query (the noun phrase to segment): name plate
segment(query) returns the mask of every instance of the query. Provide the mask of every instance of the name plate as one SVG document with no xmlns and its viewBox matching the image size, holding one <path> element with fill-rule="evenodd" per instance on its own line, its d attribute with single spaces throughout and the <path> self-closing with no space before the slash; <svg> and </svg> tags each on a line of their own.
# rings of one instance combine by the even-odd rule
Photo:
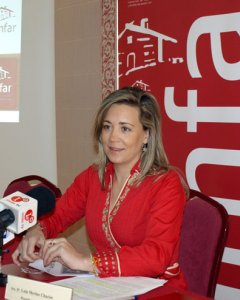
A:
<svg viewBox="0 0 240 300">
<path fill-rule="evenodd" d="M 72 289 L 70 288 L 59 286 L 53 284 L 41 282 L 29 279 L 8 275 L 8 282 L 6 288 L 5 298 L 9 300 L 60 300 L 58 299 L 71 300 L 72 298 Z"/>
</svg>

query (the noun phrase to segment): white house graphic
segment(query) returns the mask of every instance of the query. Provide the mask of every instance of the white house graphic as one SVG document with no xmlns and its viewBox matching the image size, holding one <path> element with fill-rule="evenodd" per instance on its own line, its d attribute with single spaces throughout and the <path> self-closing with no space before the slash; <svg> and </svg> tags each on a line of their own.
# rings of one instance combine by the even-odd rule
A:
<svg viewBox="0 0 240 300">
<path fill-rule="evenodd" d="M 14 16 L 11 14 L 15 13 L 13 11 L 9 9 L 5 6 L 6 7 L 0 7 L 0 21 L 11 17 Z"/>
<path fill-rule="evenodd" d="M 137 87 L 140 88 L 145 91 L 149 91 L 149 85 L 143 82 L 143 80 L 136 80 L 132 85 L 133 87 Z"/>
<path fill-rule="evenodd" d="M 159 63 L 164 63 L 163 46 L 163 42 L 177 43 L 177 40 L 173 38 L 160 33 L 155 31 L 148 28 L 148 18 L 143 18 L 141 21 L 140 26 L 134 24 L 134 21 L 125 24 L 124 30 L 119 34 L 118 39 L 122 39 L 121 43 L 119 43 L 119 76 L 120 78 L 123 74 L 127 75 L 131 72 L 144 68 L 156 66 Z"/>
<path fill-rule="evenodd" d="M 0 80 L 6 79 L 10 79 L 11 77 L 8 75 L 11 73 L 5 70 L 0 66 Z"/>
</svg>

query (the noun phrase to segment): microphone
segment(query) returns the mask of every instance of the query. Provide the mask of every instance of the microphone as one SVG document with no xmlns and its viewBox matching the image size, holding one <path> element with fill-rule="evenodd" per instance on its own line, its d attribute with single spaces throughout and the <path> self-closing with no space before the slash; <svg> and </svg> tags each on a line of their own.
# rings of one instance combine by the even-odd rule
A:
<svg viewBox="0 0 240 300">
<path fill-rule="evenodd" d="M 37 209 L 37 219 L 38 219 L 47 214 L 51 212 L 52 212 L 55 207 L 55 202 L 56 198 L 54 192 L 53 193 L 50 189 L 43 186 L 37 186 L 26 192 L 26 196 L 27 195 L 37 200 L 38 204 Z"/>
<path fill-rule="evenodd" d="M 44 215 L 51 212 L 55 207 L 55 195 L 50 189 L 43 186 L 38 186 L 33 188 L 24 194 L 18 191 L 5 197 L 0 200 L 0 226 L 3 228 L 7 228 L 10 232 L 19 234 L 20 233 L 35 225 L 38 218 L 40 218 Z"/>
<path fill-rule="evenodd" d="M 14 238 L 14 233 L 20 233 L 35 225 L 37 221 L 37 219 L 53 210 L 55 206 L 55 194 L 49 189 L 43 186 L 38 186 L 33 188 L 24 194 L 18 191 L 1 199 L 0 202 L 0 269 L 3 252 L 4 238 L 4 232 L 7 234 L 11 234 L 7 241 L 9 241 Z M 0 286 L 6 286 L 7 282 L 7 275 L 0 272 Z"/>
</svg>

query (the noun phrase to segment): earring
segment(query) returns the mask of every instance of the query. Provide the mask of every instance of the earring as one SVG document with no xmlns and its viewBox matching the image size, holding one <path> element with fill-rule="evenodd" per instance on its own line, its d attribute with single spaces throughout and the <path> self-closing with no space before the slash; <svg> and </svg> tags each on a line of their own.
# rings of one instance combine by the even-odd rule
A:
<svg viewBox="0 0 240 300">
<path fill-rule="evenodd" d="M 147 150 L 147 144 L 143 144 L 142 148 L 142 152 L 146 152 Z"/>
</svg>

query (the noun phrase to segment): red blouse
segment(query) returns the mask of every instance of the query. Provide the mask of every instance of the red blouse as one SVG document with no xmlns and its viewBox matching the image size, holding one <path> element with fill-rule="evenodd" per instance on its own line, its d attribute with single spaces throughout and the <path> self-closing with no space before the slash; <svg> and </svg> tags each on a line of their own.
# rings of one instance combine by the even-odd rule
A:
<svg viewBox="0 0 240 300">
<path fill-rule="evenodd" d="M 58 201 L 53 216 L 43 221 L 48 237 L 54 237 L 84 216 L 89 237 L 96 249 L 93 258 L 101 276 L 142 276 L 168 278 L 170 282 L 180 287 L 184 287 L 184 281 L 178 266 L 179 244 L 179 238 L 183 212 L 186 200 L 185 193 L 177 173 L 171 170 L 161 176 L 157 175 L 147 176 L 141 184 L 137 186 L 131 185 L 139 170 L 134 167 L 118 198 L 117 202 L 110 213 L 109 209 L 112 181 L 114 171 L 113 164 L 109 163 L 105 173 L 106 190 L 102 189 L 97 172 L 92 165 L 76 177 L 73 183 Z"/>
</svg>

